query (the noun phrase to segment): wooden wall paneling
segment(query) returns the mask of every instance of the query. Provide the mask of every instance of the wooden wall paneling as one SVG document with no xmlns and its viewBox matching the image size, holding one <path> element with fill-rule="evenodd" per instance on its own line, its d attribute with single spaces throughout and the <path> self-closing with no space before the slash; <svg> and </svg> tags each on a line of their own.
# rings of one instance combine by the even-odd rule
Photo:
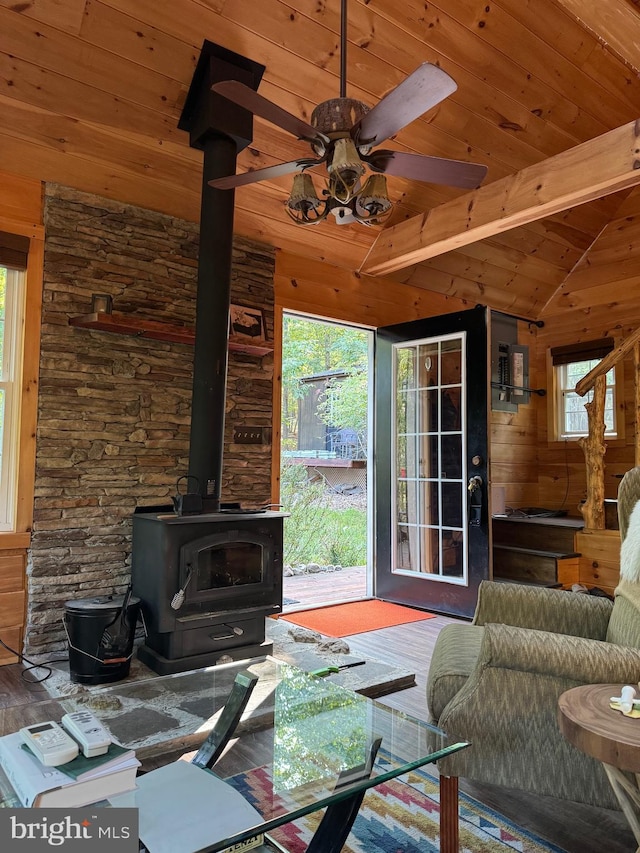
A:
<svg viewBox="0 0 640 853">
<path fill-rule="evenodd" d="M 23 589 L 5 592 L 0 597 L 0 632 L 6 627 L 11 628 L 21 627 L 23 620 L 23 615 L 25 600 L 25 593 Z"/>
<path fill-rule="evenodd" d="M 185 94 L 185 86 L 173 78 L 150 71 L 123 56 L 119 56 L 116 61 L 112 52 L 93 45 L 91 52 L 91 63 L 87 62 L 87 48 L 82 41 L 60 30 L 41 23 L 35 24 L 27 18 L 10 11 L 0 8 L 0 52 L 13 56 L 50 71 L 56 71 L 60 66 L 60 57 L 64 55 L 64 67 L 69 78 L 82 80 L 88 85 L 123 100 L 165 113 L 171 108 L 179 108 Z M 180 60 L 179 53 L 176 62 Z"/>
<path fill-rule="evenodd" d="M 546 261 L 535 249 L 512 246 L 507 238 L 512 232 L 504 232 L 503 234 L 490 239 L 463 247 L 456 253 L 461 257 L 486 262 L 492 269 L 497 267 L 514 275 L 520 276 L 533 287 L 543 286 L 554 290 L 563 282 L 569 268 L 566 260 L 562 263 Z"/>
<path fill-rule="evenodd" d="M 19 651 L 22 647 L 23 631 L 22 627 L 14 626 L 16 627 L 4 627 L 0 628 L 0 637 L 6 644 L 10 648 Z M 19 662 L 20 658 L 0 645 L 0 666 L 4 666 L 10 664 Z"/>
<path fill-rule="evenodd" d="M 23 15 L 36 21 L 51 25 L 70 33 L 78 34 L 84 17 L 87 0 L 56 0 L 54 4 L 36 1 L 24 5 L 20 10 Z M 15 9 L 15 0 L 0 0 L 0 7 Z"/>
<path fill-rule="evenodd" d="M 303 257 L 287 252 L 279 252 L 276 256 L 276 272 L 275 277 L 276 303 L 285 309 L 309 313 L 375 328 L 379 326 L 451 312 L 469 307 L 459 300 L 428 293 L 420 289 L 403 286 L 383 278 L 365 276 L 344 270 L 329 264 L 320 264 Z"/>
<path fill-rule="evenodd" d="M 104 124 L 105 116 L 109 116 L 109 126 L 129 132 L 146 133 L 156 139 L 182 141 L 185 133 L 177 129 L 177 115 L 168 115 L 133 103 L 124 98 L 105 93 L 81 80 L 75 80 L 53 70 L 42 70 L 34 63 L 0 52 L 0 73 L 4 79 L 15 78 L 16 82 L 11 89 L 13 97 L 18 101 L 75 119 Z M 12 162 L 12 168 L 16 168 L 19 164 Z"/>
<path fill-rule="evenodd" d="M 608 87 L 604 86 L 601 77 L 589 67 L 599 59 L 598 41 L 567 16 L 557 10 L 553 4 L 545 4 L 544 16 L 540 14 L 540 9 L 526 9 L 523 16 L 523 4 L 517 0 L 504 0 L 500 5 L 493 3 L 480 8 L 473 0 L 454 4 L 459 14 L 466 6 L 470 14 L 466 21 L 467 26 L 475 28 L 480 36 L 499 50 L 508 42 L 532 52 L 528 64 L 531 72 L 550 88 L 569 97 L 591 115 L 615 124 L 629 107 L 629 86 L 625 88 L 626 68 L 618 60 L 614 60 L 616 72 L 608 75 Z M 598 63 L 602 76 L 607 59 Z M 607 109 L 602 109 L 601 98 L 608 99 Z M 556 29 L 549 23 L 555 16 L 558 23 Z M 585 75 L 590 79 L 591 85 L 585 85 Z"/>
<path fill-rule="evenodd" d="M 585 0 L 558 0 L 559 4 L 578 22 L 600 36 L 611 50 L 638 73 L 639 68 L 637 52 L 632 47 L 640 38 L 640 25 L 637 14 L 631 5 L 623 0 L 609 0 L 606 5 L 596 2 L 585 2 Z"/>
<path fill-rule="evenodd" d="M 2 229 L 9 230 L 13 226 L 13 233 L 25 234 L 23 230 L 15 230 L 26 226 L 42 228 L 42 187 L 40 181 L 34 180 L 26 180 L 21 176 L 0 170 L 0 186 L 2 190 L 2 208 L 0 212 L 2 220 Z"/>
<path fill-rule="evenodd" d="M 468 303 L 468 308 L 476 304 L 486 304 L 495 310 L 518 313 L 523 316 L 537 317 L 539 304 L 534 293 L 520 294 L 516 288 L 515 292 L 504 287 L 495 286 L 489 281 L 478 281 L 473 278 L 473 269 L 464 276 L 447 273 L 437 268 L 437 262 L 430 262 L 396 272 L 387 276 L 388 279 L 400 281 L 413 287 L 422 287 L 426 290 L 453 297 Z"/>
<path fill-rule="evenodd" d="M 201 43 L 188 44 L 163 31 L 144 23 L 131 15 L 136 9 L 130 5 L 128 14 L 123 14 L 107 4 L 94 0 L 88 0 L 88 12 L 84 17 L 79 36 L 92 45 L 99 47 L 108 52 L 113 52 L 113 45 L 117 44 L 120 57 L 125 58 L 150 71 L 156 72 L 170 79 L 179 81 L 190 80 L 195 69 L 199 55 Z"/>
<path fill-rule="evenodd" d="M 480 286 L 481 292 L 484 286 L 495 289 L 506 297 L 531 305 L 532 316 L 536 317 L 538 307 L 542 307 L 550 294 L 555 290 L 556 285 L 526 275 L 524 270 L 515 270 L 504 264 L 498 265 L 479 257 L 467 256 L 461 251 L 454 251 L 440 256 L 430 261 L 425 265 L 425 269 L 431 271 L 435 270 L 448 276 L 472 280 Z"/>
<path fill-rule="evenodd" d="M 84 191 L 179 217 L 193 222 L 199 219 L 200 197 L 176 185 L 165 184 L 152 179 L 135 179 L 131 172 L 108 168 L 104 162 L 92 162 L 86 159 L 5 135 L 0 131 L 0 159 L 4 162 L 15 162 L 17 170 L 25 177 L 39 177 L 45 181 L 80 188 Z"/>
<path fill-rule="evenodd" d="M 24 550 L 3 550 L 0 554 L 0 593 L 21 591 L 24 589 L 25 581 L 26 555 Z"/>
<path fill-rule="evenodd" d="M 598 305 L 606 308 L 621 305 L 628 307 L 628 297 L 630 290 L 637 289 L 640 281 L 640 272 L 630 270 L 628 275 L 617 280 L 573 291 L 566 290 L 560 300 L 562 304 L 561 309 L 563 313 L 578 310 L 591 310 Z M 624 269 L 620 269 L 620 275 L 624 276 Z M 634 265 L 632 260 L 629 265 Z M 637 268 L 637 260 L 635 264 Z"/>
<path fill-rule="evenodd" d="M 137 178 L 151 179 L 199 193 L 201 188 L 202 156 L 200 152 L 190 148 L 167 142 L 161 149 L 151 137 L 123 133 L 116 136 L 112 130 L 94 123 L 74 120 L 66 116 L 52 113 L 0 96 L 0 107 L 7 120 L 2 132 L 19 140 L 26 138 L 39 145 L 46 146 L 58 152 L 78 156 L 95 163 L 98 169 L 104 159 L 116 169 L 131 170 Z"/>
<path fill-rule="evenodd" d="M 461 44 L 452 32 L 453 41 L 444 39 L 442 26 L 447 15 L 438 17 L 438 28 L 430 28 L 428 40 L 421 38 L 415 27 L 402 18 L 404 8 L 396 4 L 391 13 L 393 20 L 378 14 L 386 4 L 370 3 L 365 6 L 355 5 L 353 17 L 350 13 L 349 30 L 353 32 L 356 41 L 366 41 L 368 51 L 380 56 L 408 73 L 414 70 L 416 64 L 411 57 L 420 55 L 424 60 L 438 63 L 455 79 L 459 87 L 449 100 L 448 104 L 458 104 L 467 110 L 470 123 L 475 114 L 485 119 L 492 129 L 511 130 L 510 138 L 516 143 L 520 140 L 525 141 L 532 148 L 549 156 L 575 144 L 578 139 L 575 135 L 553 125 L 519 103 L 500 89 L 492 78 L 492 66 L 487 67 L 483 75 L 475 74 L 467 69 L 465 51 L 451 50 L 451 44 Z M 474 145 L 490 148 L 489 140 L 472 136 Z M 326 18 L 331 7 L 325 6 L 321 12 Z M 464 30 L 464 37 L 470 40 L 470 33 Z M 474 128 L 469 124 L 468 134 L 475 132 Z M 465 56 L 465 66 L 460 61 L 460 56 Z M 448 23 L 452 28 L 456 25 L 452 21 Z"/>
<path fill-rule="evenodd" d="M 400 13 L 395 0 L 378 0 L 375 8 L 388 19 L 406 22 L 407 29 L 445 55 L 455 46 L 455 57 L 464 56 L 467 69 L 516 101 L 525 104 L 531 112 L 544 116 L 545 120 L 567 133 L 581 140 L 591 138 L 602 132 L 602 122 L 565 98 L 536 75 L 531 75 L 517 60 L 515 54 L 507 55 L 489 44 L 484 37 L 486 26 L 478 27 L 479 21 L 461 23 L 457 18 L 457 4 L 446 3 L 442 0 L 436 4 L 432 2 L 425 8 L 424 4 L 416 0 L 406 3 Z M 519 41 L 510 35 L 509 45 L 518 45 L 519 51 L 527 50 L 529 40 Z"/>
</svg>

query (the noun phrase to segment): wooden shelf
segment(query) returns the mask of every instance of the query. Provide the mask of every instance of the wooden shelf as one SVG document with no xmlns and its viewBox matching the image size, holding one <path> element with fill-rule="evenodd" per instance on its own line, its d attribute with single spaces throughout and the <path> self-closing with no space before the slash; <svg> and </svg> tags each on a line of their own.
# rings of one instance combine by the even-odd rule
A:
<svg viewBox="0 0 640 853">
<path fill-rule="evenodd" d="M 69 324 L 73 326 L 124 335 L 128 335 L 193 345 L 195 340 L 195 333 L 193 327 L 146 319 L 113 312 L 109 314 L 105 313 L 92 313 L 69 318 Z M 229 350 L 240 352 L 252 355 L 263 356 L 273 352 L 273 347 L 263 342 L 259 345 L 250 343 L 234 336 L 229 336 Z"/>
</svg>

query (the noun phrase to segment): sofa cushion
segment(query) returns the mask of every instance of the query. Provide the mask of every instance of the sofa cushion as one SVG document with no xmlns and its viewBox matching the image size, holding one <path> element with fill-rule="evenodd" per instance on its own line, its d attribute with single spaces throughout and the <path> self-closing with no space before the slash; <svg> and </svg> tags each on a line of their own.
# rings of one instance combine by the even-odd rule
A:
<svg viewBox="0 0 640 853">
<path fill-rule="evenodd" d="M 608 626 L 606 641 L 614 644 L 636 648 L 640 648 L 640 584 L 621 581 L 615 592 L 615 600 Z"/>
<path fill-rule="evenodd" d="M 431 660 L 427 685 L 427 702 L 433 722 L 437 722 L 446 705 L 462 687 L 473 670 L 478 657 L 484 633 L 484 627 L 466 624 L 451 624 L 444 627 L 438 635 Z"/>
</svg>

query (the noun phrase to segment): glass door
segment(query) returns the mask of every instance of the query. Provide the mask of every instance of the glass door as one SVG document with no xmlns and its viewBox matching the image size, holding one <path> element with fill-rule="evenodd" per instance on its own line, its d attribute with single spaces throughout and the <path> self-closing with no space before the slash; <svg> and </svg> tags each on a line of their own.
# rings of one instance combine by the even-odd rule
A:
<svg viewBox="0 0 640 853">
<path fill-rule="evenodd" d="M 455 615 L 471 615 L 475 607 L 477 587 L 481 579 L 489 576 L 487 488 L 488 387 L 486 311 L 478 309 L 378 330 L 376 340 L 376 597 Z"/>
</svg>

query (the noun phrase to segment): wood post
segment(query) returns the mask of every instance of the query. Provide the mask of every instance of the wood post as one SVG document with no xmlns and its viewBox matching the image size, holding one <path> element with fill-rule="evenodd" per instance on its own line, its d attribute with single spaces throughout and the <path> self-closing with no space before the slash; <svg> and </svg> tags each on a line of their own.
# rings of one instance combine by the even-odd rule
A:
<svg viewBox="0 0 640 853">
<path fill-rule="evenodd" d="M 585 502 L 580 508 L 587 528 L 596 529 L 605 529 L 604 498 L 604 458 L 606 447 L 604 440 L 605 428 L 604 414 L 606 390 L 606 375 L 600 375 L 595 380 L 593 397 L 592 401 L 585 404 L 588 416 L 589 433 L 587 437 L 581 437 L 578 441 L 585 455 L 586 469 L 586 485 L 587 497 Z"/>
</svg>

